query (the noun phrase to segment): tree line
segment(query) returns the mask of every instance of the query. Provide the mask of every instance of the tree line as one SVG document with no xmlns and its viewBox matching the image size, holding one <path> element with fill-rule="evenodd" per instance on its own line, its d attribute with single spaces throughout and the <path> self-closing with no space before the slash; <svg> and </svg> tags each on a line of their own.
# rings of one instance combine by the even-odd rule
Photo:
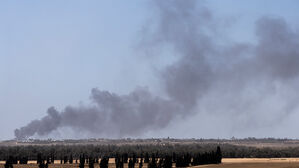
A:
<svg viewBox="0 0 299 168">
<path fill-rule="evenodd" d="M 89 168 L 94 168 L 94 164 L 99 164 L 100 168 L 108 168 L 109 157 L 113 156 L 115 160 L 115 164 L 116 168 L 123 168 L 124 164 L 128 164 L 128 168 L 133 168 L 137 167 L 142 168 L 144 163 L 146 163 L 148 168 L 171 168 L 174 163 L 176 167 L 184 167 L 200 165 L 209 164 L 217 164 L 221 163 L 222 153 L 219 145 L 215 151 L 200 153 L 194 153 L 192 154 L 188 152 L 184 153 L 179 153 L 173 152 L 172 154 L 166 153 L 160 153 L 157 151 L 154 153 L 149 154 L 148 152 L 138 154 L 134 153 L 117 153 L 114 155 L 105 155 L 103 156 L 80 154 L 78 158 L 74 158 L 73 154 L 67 155 L 60 157 L 60 164 L 72 164 L 74 163 L 79 164 L 79 168 L 84 168 L 87 164 Z M 36 156 L 36 161 L 40 168 L 48 168 L 48 164 L 53 164 L 57 158 L 54 154 L 46 155 L 39 153 Z M 27 164 L 29 159 L 26 155 L 21 158 L 10 155 L 6 160 L 5 168 L 13 168 L 13 164 Z"/>
<path fill-rule="evenodd" d="M 170 155 L 173 153 L 189 153 L 193 155 L 197 153 L 203 153 L 214 150 L 219 144 L 195 144 L 191 143 L 189 144 L 178 144 L 172 145 L 165 144 L 161 145 L 153 144 L 149 144 L 121 145 L 36 145 L 14 146 L 0 146 L 0 160 L 4 161 L 10 156 L 17 157 L 19 161 L 21 158 L 26 156 L 30 160 L 37 160 L 37 153 L 42 153 L 50 158 L 52 157 L 50 156 L 55 154 L 56 160 L 66 160 L 65 156 L 70 157 L 72 156 L 75 160 L 80 158 L 80 155 L 84 154 L 90 156 L 100 156 L 98 157 L 106 156 L 113 157 L 120 153 L 127 153 L 129 156 L 134 154 L 138 157 L 141 157 L 141 155 L 147 153 L 152 154 L 150 153 L 166 154 Z M 299 157 L 299 147 L 277 148 L 259 148 L 253 147 L 239 146 L 228 144 L 221 144 L 222 156 L 226 158 L 270 158 L 293 157 Z"/>
</svg>

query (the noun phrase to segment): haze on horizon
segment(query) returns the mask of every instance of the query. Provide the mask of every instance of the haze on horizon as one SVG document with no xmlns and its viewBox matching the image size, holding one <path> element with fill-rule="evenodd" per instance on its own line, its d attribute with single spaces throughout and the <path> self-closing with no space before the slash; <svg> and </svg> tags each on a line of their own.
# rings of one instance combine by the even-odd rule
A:
<svg viewBox="0 0 299 168">
<path fill-rule="evenodd" d="M 299 138 L 297 132 L 299 116 L 298 100 L 299 78 L 299 15 L 297 9 L 299 2 L 294 0 L 278 1 L 265 0 L 261 1 L 256 0 L 243 2 L 214 0 L 208 1 L 184 0 L 148 0 L 124 2 L 108 1 L 58 1 L 44 2 L 28 1 L 24 2 L 12 1 L 0 3 L 0 20 L 3 26 L 0 27 L 0 107 L 1 116 L 0 125 L 1 140 L 17 137 L 22 138 L 34 137 L 39 138 L 120 138 L 129 137 L 138 138 L 161 137 L 189 138 L 271 137 L 286 138 Z"/>
</svg>

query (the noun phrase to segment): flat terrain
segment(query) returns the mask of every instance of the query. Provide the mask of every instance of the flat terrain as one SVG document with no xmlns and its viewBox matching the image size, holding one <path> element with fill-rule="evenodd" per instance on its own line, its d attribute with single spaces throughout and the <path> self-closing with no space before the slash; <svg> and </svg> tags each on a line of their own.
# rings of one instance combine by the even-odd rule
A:
<svg viewBox="0 0 299 168">
<path fill-rule="evenodd" d="M 299 168 L 299 163 L 280 163 L 274 162 L 276 163 L 224 163 L 220 165 L 211 165 L 201 166 L 197 166 L 198 168 L 202 167 L 211 168 Z"/>
<path fill-rule="evenodd" d="M 156 145 L 159 147 L 170 145 L 170 146 L 183 145 L 197 145 L 206 147 L 210 144 L 223 146 L 222 151 L 228 150 L 237 151 L 240 157 L 250 157 L 260 155 L 256 157 L 268 157 L 267 152 L 278 153 L 282 155 L 274 156 L 278 158 L 225 158 L 222 160 L 222 164 L 216 165 L 209 165 L 195 166 L 195 168 L 199 168 L 203 167 L 210 168 L 299 168 L 299 158 L 280 158 L 278 157 L 284 156 L 286 157 L 291 156 L 298 157 L 299 140 L 289 139 L 256 139 L 252 138 L 242 139 L 235 139 L 233 138 L 229 140 L 225 139 L 172 139 L 166 138 L 168 139 L 97 139 L 75 140 L 28 140 L 20 141 L 12 140 L 0 142 L 0 146 L 9 147 L 13 147 L 20 146 L 24 147 L 29 146 L 45 146 L 60 145 L 64 146 L 81 145 L 112 145 L 119 146 L 126 145 L 130 146 L 139 145 Z M 48 168 L 78 168 L 78 164 L 63 164 L 62 166 L 58 160 L 54 164 L 50 164 Z M 14 165 L 14 168 L 39 168 L 35 161 L 30 161 L 28 165 Z M 114 159 L 109 160 L 109 168 L 115 168 Z M 0 168 L 4 168 L 4 161 L 0 162 Z M 242 150 L 247 151 L 246 155 L 242 155 Z M 95 168 L 99 168 L 99 164 L 95 164 Z M 229 146 L 229 148 L 224 148 L 228 145 L 232 145 L 234 147 Z M 127 163 L 123 167 L 128 168 Z M 146 163 L 142 167 L 147 168 Z M 248 149 L 244 149 L 244 147 L 251 147 Z M 138 163 L 134 166 L 138 168 Z M 84 167 L 88 168 L 88 164 Z"/>
<path fill-rule="evenodd" d="M 195 166 L 199 168 L 201 168 L 199 167 L 213 168 L 299 168 L 299 158 L 245 158 L 235 159 L 225 158 L 227 159 L 223 159 L 223 163 L 219 165 L 211 165 Z"/>
<path fill-rule="evenodd" d="M 201 167 L 210 168 L 299 168 L 299 158 L 232 158 L 225 158 L 224 160 L 223 158 L 223 163 L 218 165 L 208 165 L 196 166 L 193 168 L 203 168 Z M 79 167 L 79 165 L 77 164 L 51 164 L 50 163 L 49 168 L 72 168 Z M 33 162 L 29 163 L 31 164 L 25 165 L 14 165 L 14 168 L 38 168 L 38 165 Z M 112 158 L 109 162 L 109 168 L 115 168 L 115 165 Z M 0 164 L 0 168 L 4 168 L 3 162 L 1 163 Z M 99 164 L 95 164 L 95 168 L 99 168 Z M 147 168 L 147 164 L 144 164 L 143 168 Z M 127 168 L 127 164 L 124 164 L 124 168 Z M 134 167 L 138 168 L 138 164 Z M 88 165 L 85 165 L 86 168 L 88 168 Z"/>
<path fill-rule="evenodd" d="M 96 145 L 154 145 L 174 145 L 179 144 L 181 145 L 196 144 L 200 145 L 211 144 L 225 145 L 225 144 L 237 146 L 253 147 L 258 148 L 270 148 L 274 149 L 276 148 L 280 149 L 285 148 L 292 148 L 299 147 L 299 139 L 270 139 L 272 138 L 262 139 L 249 138 L 243 139 L 171 139 L 167 138 L 161 139 L 133 139 L 127 138 L 129 139 L 91 139 L 73 140 L 69 139 L 65 140 L 41 140 L 31 139 L 20 141 L 14 140 L 0 141 L 0 146 L 18 146 L 35 145 L 39 145 L 43 146 L 48 145 L 91 145 L 89 144 Z"/>
</svg>

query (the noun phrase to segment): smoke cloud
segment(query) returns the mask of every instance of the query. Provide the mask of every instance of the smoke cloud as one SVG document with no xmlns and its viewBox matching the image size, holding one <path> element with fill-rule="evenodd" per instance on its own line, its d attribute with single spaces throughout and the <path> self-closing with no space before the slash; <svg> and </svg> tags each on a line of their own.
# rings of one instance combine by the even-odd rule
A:
<svg viewBox="0 0 299 168">
<path fill-rule="evenodd" d="M 221 35 L 222 25 L 205 6 L 199 4 L 194 0 L 182 1 L 176 0 L 155 0 L 152 5 L 155 16 L 154 22 L 147 26 L 141 44 L 142 48 L 149 48 L 156 50 L 171 49 L 176 58 L 174 62 L 161 69 L 159 77 L 163 88 L 167 96 L 153 95 L 147 87 L 139 87 L 127 95 L 121 95 L 97 89 L 92 89 L 90 98 L 92 103 L 88 106 L 69 106 L 60 112 L 53 107 L 49 108 L 45 117 L 39 120 L 34 120 L 24 127 L 15 130 L 15 135 L 18 140 L 36 135 L 44 136 L 62 127 L 68 127 L 93 133 L 100 136 L 104 134 L 119 137 L 141 135 L 149 130 L 164 128 L 176 117 L 186 117 L 204 111 L 221 116 L 225 115 L 234 117 L 234 123 L 240 128 L 258 128 L 272 125 L 281 122 L 289 115 L 298 111 L 297 106 L 298 97 L 296 92 L 298 88 L 299 66 L 299 34 L 291 29 L 283 19 L 266 17 L 259 19 L 256 23 L 256 30 L 257 44 L 242 44 L 231 42 Z"/>
<path fill-rule="evenodd" d="M 47 112 L 47 116 L 39 120 L 34 120 L 26 126 L 16 130 L 15 134 L 18 139 L 20 139 L 32 136 L 37 133 L 39 135 L 45 135 L 61 127 L 70 127 L 75 129 L 87 131 L 101 135 L 108 132 L 111 135 L 120 136 L 141 134 L 145 131 L 151 129 L 165 127 L 171 119 L 169 121 L 172 112 L 178 112 L 180 107 L 179 107 L 171 101 L 162 99 L 151 94 L 147 88 L 138 88 L 127 95 L 119 95 L 105 91 L 101 91 L 97 89 L 92 89 L 91 94 L 91 99 L 94 104 L 93 106 L 83 107 L 73 107 L 71 106 L 67 107 L 61 112 L 56 111 L 54 107 L 49 108 Z"/>
</svg>

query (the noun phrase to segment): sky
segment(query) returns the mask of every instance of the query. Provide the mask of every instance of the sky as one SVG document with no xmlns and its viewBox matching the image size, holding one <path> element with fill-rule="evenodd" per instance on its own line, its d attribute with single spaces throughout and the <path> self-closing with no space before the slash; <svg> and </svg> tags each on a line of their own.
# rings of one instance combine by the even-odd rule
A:
<svg viewBox="0 0 299 168">
<path fill-rule="evenodd" d="M 197 16 L 175 20 L 166 27 L 168 31 L 164 30 L 165 26 L 160 20 L 175 18 L 175 14 L 191 11 L 199 12 L 207 10 L 213 17 L 212 21 L 206 21 L 205 14 L 202 23 L 187 26 L 187 28 L 201 28 L 201 24 L 210 25 L 203 28 L 200 33 L 207 31 L 209 35 L 208 41 L 212 39 L 212 46 L 228 43 L 242 45 L 264 43 L 260 41 L 256 31 L 257 21 L 261 18 L 268 17 L 283 20 L 292 32 L 291 37 L 298 35 L 299 27 L 298 1 L 294 0 L 253 0 L 247 1 L 225 0 L 195 1 L 201 7 L 194 9 L 188 4 L 191 2 L 181 0 L 162 2 L 145 0 L 119 1 L 104 0 L 96 1 L 89 0 L 85 1 L 74 0 L 70 1 L 4 1 L 0 2 L 0 136 L 0 140 L 11 139 L 15 137 L 14 130 L 25 126 L 33 120 L 42 118 L 47 115 L 48 108 L 54 106 L 58 113 L 62 112 L 68 105 L 78 107 L 78 113 L 82 113 L 79 107 L 86 106 L 93 107 L 96 100 L 98 106 L 106 106 L 99 103 L 96 95 L 106 91 L 120 95 L 128 95 L 138 87 L 145 87 L 151 95 L 162 97 L 170 97 L 170 103 L 179 102 L 184 112 L 179 111 L 176 115 L 160 126 L 156 127 L 151 125 L 165 118 L 159 118 L 133 134 L 124 130 L 117 132 L 119 127 L 127 127 L 127 124 L 116 124 L 115 128 L 110 130 L 115 134 L 108 134 L 96 131 L 86 134 L 86 127 L 80 127 L 80 134 L 69 133 L 76 125 L 71 122 L 45 134 L 35 135 L 33 137 L 71 138 L 106 137 L 110 138 L 131 137 L 146 138 L 153 137 L 202 138 L 261 137 L 299 138 L 295 131 L 298 126 L 299 112 L 294 106 L 287 119 L 277 122 L 276 118 L 267 120 L 269 115 L 273 115 L 281 117 L 279 112 L 270 112 L 264 113 L 260 111 L 271 111 L 280 100 L 294 96 L 289 102 L 298 100 L 292 93 L 297 89 L 296 82 L 291 82 L 292 86 L 287 85 L 289 78 L 275 78 L 275 89 L 287 90 L 292 87 L 291 91 L 282 91 L 277 94 L 264 95 L 264 87 L 246 86 L 234 92 L 242 92 L 247 89 L 257 93 L 258 97 L 247 95 L 241 95 L 246 100 L 240 100 L 243 104 L 254 103 L 262 96 L 269 100 L 267 103 L 256 103 L 257 108 L 252 108 L 253 112 L 247 112 L 241 115 L 218 113 L 219 109 L 214 109 L 215 106 L 229 111 L 236 108 L 235 101 L 227 101 L 224 105 L 220 102 L 231 98 L 219 89 L 213 85 L 218 82 L 223 84 L 222 79 L 226 74 L 217 73 L 218 77 L 214 80 L 206 79 L 201 80 L 212 82 L 213 89 L 193 87 L 196 89 L 209 90 L 204 96 L 196 95 L 196 103 L 182 101 L 181 97 L 173 96 L 172 87 L 165 88 L 164 84 L 172 85 L 160 78 L 168 78 L 164 76 L 180 59 L 185 57 L 186 46 L 177 42 L 192 34 L 183 32 L 179 25 L 197 21 Z M 271 71 L 258 78 L 251 77 L 248 82 L 260 80 L 267 84 L 269 76 L 274 78 Z M 204 35 L 200 35 L 193 44 L 200 44 L 204 42 Z M 209 65 L 217 64 L 221 58 L 211 57 Z M 172 32 L 187 35 L 180 38 L 174 38 Z M 174 7 L 176 13 L 166 12 Z M 267 34 L 267 28 L 261 30 L 262 34 Z M 294 60 L 299 57 L 297 50 L 295 52 Z M 268 23 L 275 26 L 266 19 L 261 25 Z M 169 104 L 169 109 L 177 108 Z M 130 122 L 124 118 L 121 122 Z M 269 123 L 266 127 L 260 123 Z M 212 66 L 212 71 L 219 66 Z M 263 89 L 261 96 L 258 89 Z M 139 127 L 138 123 L 131 128 Z M 236 94 L 231 97 L 240 98 Z M 154 97 L 150 102 L 156 102 Z M 110 112 L 103 112 L 105 116 Z M 262 68 L 261 72 L 268 71 Z M 240 122 L 246 124 L 239 126 Z M 246 106 L 240 105 L 241 109 Z M 211 49 L 208 53 L 215 51 Z M 297 78 L 295 74 L 292 79 Z M 187 82 L 192 83 L 193 79 Z M 247 121 L 248 117 L 252 122 Z"/>
</svg>

